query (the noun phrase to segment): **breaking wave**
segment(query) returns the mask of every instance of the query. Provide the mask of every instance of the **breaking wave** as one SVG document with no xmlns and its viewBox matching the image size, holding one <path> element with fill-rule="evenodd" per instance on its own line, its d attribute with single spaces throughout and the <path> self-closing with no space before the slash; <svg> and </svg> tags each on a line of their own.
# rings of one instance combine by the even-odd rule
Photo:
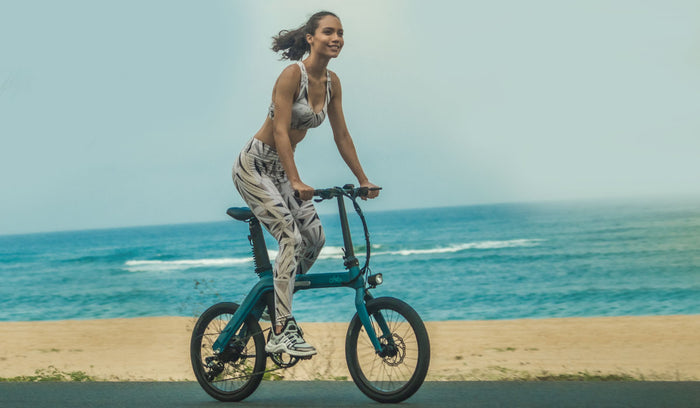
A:
<svg viewBox="0 0 700 408">
<path fill-rule="evenodd" d="M 125 269 L 130 272 L 163 272 L 185 270 L 195 268 L 213 268 L 234 266 L 253 262 L 253 257 L 240 257 L 236 258 L 216 258 L 173 260 L 131 260 L 124 262 Z M 483 241 L 459 244 L 427 249 L 405 249 L 378 251 L 383 247 L 379 245 L 372 245 L 373 249 L 378 252 L 373 252 L 373 256 L 391 255 L 400 256 L 422 255 L 452 253 L 474 249 L 495 249 L 536 246 L 543 240 L 537 239 L 519 239 L 503 241 Z M 344 252 L 342 247 L 329 246 L 323 248 L 318 259 L 342 259 Z M 268 254 L 272 261 L 277 255 L 278 251 L 269 249 Z M 359 247 L 354 250 L 359 255 L 364 254 L 364 247 Z"/>
</svg>

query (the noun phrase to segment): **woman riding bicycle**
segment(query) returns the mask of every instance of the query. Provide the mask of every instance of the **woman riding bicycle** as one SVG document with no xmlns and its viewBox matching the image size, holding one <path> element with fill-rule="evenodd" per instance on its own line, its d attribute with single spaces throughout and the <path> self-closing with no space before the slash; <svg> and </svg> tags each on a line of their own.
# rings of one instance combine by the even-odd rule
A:
<svg viewBox="0 0 700 408">
<path fill-rule="evenodd" d="M 342 108 L 342 91 L 338 76 L 326 68 L 330 60 L 338 56 L 344 44 L 342 23 L 334 13 L 323 11 L 315 14 L 302 26 L 295 30 L 284 30 L 273 38 L 273 52 L 283 51 L 282 58 L 297 61 L 284 69 L 275 83 L 268 114 L 261 128 L 242 150 L 233 166 L 233 180 L 237 189 L 256 217 L 279 243 L 279 251 L 273 267 L 275 314 L 274 329 L 265 348 L 268 353 L 285 353 L 299 357 L 316 355 L 315 348 L 305 342 L 291 312 L 295 278 L 296 274 L 305 274 L 317 258 L 325 242 L 325 235 L 312 201 L 314 189 L 301 181 L 294 159 L 295 146 L 303 140 L 308 129 L 318 127 L 328 115 L 336 144 L 343 159 L 363 187 L 377 187 L 370 183 L 361 166 L 353 142 L 346 125 Z M 378 191 L 370 189 L 368 197 L 373 198 L 378 195 Z"/>
</svg>

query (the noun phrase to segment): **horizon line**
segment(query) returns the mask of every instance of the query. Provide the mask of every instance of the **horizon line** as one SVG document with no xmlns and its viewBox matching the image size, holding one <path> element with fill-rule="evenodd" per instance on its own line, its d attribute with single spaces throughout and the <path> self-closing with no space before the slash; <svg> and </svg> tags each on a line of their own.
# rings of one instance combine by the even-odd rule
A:
<svg viewBox="0 0 700 408">
<path fill-rule="evenodd" d="M 477 203 L 436 206 L 395 208 L 374 210 L 363 209 L 363 213 L 377 213 L 424 210 L 470 207 L 509 205 L 530 205 L 587 203 L 623 202 L 627 203 L 632 200 L 644 200 L 633 203 L 641 205 L 652 202 L 672 202 L 679 203 L 685 201 L 691 201 L 700 200 L 700 193 L 681 193 L 666 195 L 638 195 L 607 197 L 563 198 L 523 200 L 517 201 L 500 201 Z M 226 222 L 225 211 L 222 211 L 222 218 L 197 221 L 177 221 L 162 223 L 101 226 L 71 229 L 62 229 L 20 232 L 0 233 L 0 238 L 35 235 L 103 231 L 108 230 L 131 229 L 188 225 Z M 328 215 L 337 214 L 337 211 L 318 211 L 318 215 Z M 348 213 L 352 213 L 352 209 L 347 209 Z"/>
</svg>

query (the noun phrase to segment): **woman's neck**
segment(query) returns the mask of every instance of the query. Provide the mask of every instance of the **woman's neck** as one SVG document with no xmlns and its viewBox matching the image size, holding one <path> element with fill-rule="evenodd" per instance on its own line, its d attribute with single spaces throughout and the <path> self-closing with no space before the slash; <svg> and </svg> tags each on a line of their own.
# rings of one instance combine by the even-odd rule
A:
<svg viewBox="0 0 700 408">
<path fill-rule="evenodd" d="M 327 66 L 330 60 L 329 58 L 320 57 L 315 54 L 311 54 L 311 55 L 301 62 L 305 64 L 308 75 L 314 78 L 318 78 L 325 77 L 327 69 Z"/>
</svg>

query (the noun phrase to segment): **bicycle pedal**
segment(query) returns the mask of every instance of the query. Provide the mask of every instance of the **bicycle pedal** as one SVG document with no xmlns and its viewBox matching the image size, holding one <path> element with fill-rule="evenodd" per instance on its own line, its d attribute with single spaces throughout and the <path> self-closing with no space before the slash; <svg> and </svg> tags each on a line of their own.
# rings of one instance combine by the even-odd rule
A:
<svg viewBox="0 0 700 408">
<path fill-rule="evenodd" d="M 313 356 L 314 355 L 311 355 L 307 356 L 303 356 L 297 357 L 298 359 L 303 360 L 310 360 Z"/>
</svg>

